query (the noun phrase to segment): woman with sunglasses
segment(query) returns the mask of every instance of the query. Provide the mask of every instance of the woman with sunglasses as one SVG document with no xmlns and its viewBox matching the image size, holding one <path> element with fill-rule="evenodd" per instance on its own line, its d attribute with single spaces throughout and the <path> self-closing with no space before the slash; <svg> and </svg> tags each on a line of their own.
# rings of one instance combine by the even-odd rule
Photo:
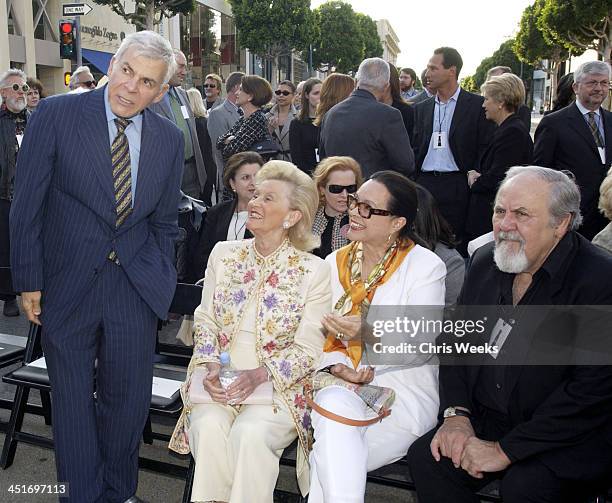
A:
<svg viewBox="0 0 612 503">
<path fill-rule="evenodd" d="M 333 313 L 324 316 L 322 321 L 327 337 L 319 372 L 327 372 L 350 384 L 370 384 L 392 389 L 395 394 L 392 414 L 370 425 L 364 425 L 374 414 L 356 392 L 344 386 L 334 385 L 325 387 L 314 394 L 315 408 L 312 414 L 315 443 L 310 457 L 311 465 L 310 503 L 332 502 L 359 503 L 364 501 L 367 472 L 401 459 L 414 441 L 435 425 L 439 404 L 437 366 L 429 361 L 433 354 L 426 354 L 427 346 L 418 354 L 395 355 L 394 361 L 387 355 L 377 356 L 376 345 L 364 349 L 363 340 L 370 341 L 368 335 L 360 336 L 363 316 L 366 320 L 364 334 L 378 320 L 383 319 L 381 305 L 389 310 L 386 321 L 411 308 L 415 317 L 429 319 L 433 315 L 440 315 L 444 305 L 446 270 L 444 264 L 433 252 L 418 244 L 420 240 L 413 230 L 417 211 L 417 194 L 414 182 L 395 172 L 383 171 L 375 173 L 355 194 L 348 195 L 350 226 L 348 236 L 352 243 L 325 258 L 332 267 L 332 291 Z M 401 340 L 414 343 L 419 348 L 424 334 L 419 332 Z M 384 345 L 387 338 L 377 339 Z"/>
<path fill-rule="evenodd" d="M 270 133 L 280 146 L 280 150 L 275 159 L 291 162 L 291 157 L 289 139 L 290 124 L 297 115 L 297 111 L 293 104 L 296 87 L 290 80 L 281 81 L 274 93 L 276 102 L 267 115 Z"/>
<path fill-rule="evenodd" d="M 361 169 L 358 163 L 350 157 L 332 156 L 321 161 L 313 173 L 313 177 L 319 193 L 319 206 L 313 224 L 313 233 L 321 238 L 321 246 L 312 252 L 323 259 L 334 251 L 348 244 L 347 236 L 349 219 L 348 215 L 347 196 L 355 193 L 363 181 Z"/>
</svg>

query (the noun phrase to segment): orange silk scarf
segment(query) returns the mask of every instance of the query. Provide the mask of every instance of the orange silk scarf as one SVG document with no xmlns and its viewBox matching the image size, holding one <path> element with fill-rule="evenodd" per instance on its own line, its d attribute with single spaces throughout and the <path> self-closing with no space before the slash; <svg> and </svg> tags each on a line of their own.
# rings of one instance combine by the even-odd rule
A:
<svg viewBox="0 0 612 503">
<path fill-rule="evenodd" d="M 354 274 L 355 268 L 354 260 L 360 260 L 356 252 L 361 243 L 354 242 L 338 250 L 336 258 L 340 282 L 346 293 L 350 295 L 351 309 L 342 316 L 357 315 L 362 314 L 362 304 L 365 300 L 366 308 L 370 304 L 377 288 L 389 279 L 401 264 L 408 253 L 416 245 L 410 240 L 398 245 L 388 257 L 383 257 L 384 263 L 377 264 L 373 269 L 368 280 L 372 281 L 372 276 L 382 267 L 378 279 L 374 279 L 372 284 L 367 288 L 360 274 Z M 333 334 L 328 333 L 324 346 L 324 352 L 338 351 L 348 356 L 356 369 L 362 357 L 362 340 L 349 339 L 347 346 Z"/>
</svg>

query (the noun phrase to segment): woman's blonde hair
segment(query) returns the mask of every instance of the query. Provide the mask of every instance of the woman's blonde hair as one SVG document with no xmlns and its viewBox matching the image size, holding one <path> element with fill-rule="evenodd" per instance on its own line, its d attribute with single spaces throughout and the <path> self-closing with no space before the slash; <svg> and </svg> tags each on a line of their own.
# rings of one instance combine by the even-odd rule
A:
<svg viewBox="0 0 612 503">
<path fill-rule="evenodd" d="M 345 99 L 354 91 L 355 85 L 355 80 L 351 77 L 347 75 L 338 73 L 333 73 L 324 79 L 321 89 L 320 98 L 320 102 L 317 108 L 316 117 L 312 124 L 319 127 L 325 115 L 331 108 Z"/>
<path fill-rule="evenodd" d="M 611 167 L 607 174 L 600 187 L 599 208 L 604 215 L 608 220 L 612 220 L 612 169 Z"/>
<path fill-rule="evenodd" d="M 312 175 L 313 180 L 316 185 L 319 198 L 319 206 L 324 205 L 326 201 L 321 192 L 327 184 L 330 176 L 334 171 L 350 171 L 354 172 L 357 188 L 359 188 L 363 182 L 363 178 L 361 169 L 359 163 L 351 157 L 345 156 L 332 156 L 326 158 L 318 164 Z"/>
<path fill-rule="evenodd" d="M 256 185 L 268 180 L 276 180 L 288 183 L 294 187 L 289 198 L 290 208 L 301 212 L 302 218 L 288 230 L 288 237 L 294 247 L 303 251 L 310 251 L 320 246 L 320 239 L 312 233 L 312 226 L 318 203 L 318 196 L 316 186 L 312 179 L 293 164 L 289 162 L 277 160 L 273 160 L 266 163 L 257 173 L 255 179 Z"/>
<path fill-rule="evenodd" d="M 207 117 L 208 114 L 201 95 L 199 91 L 195 88 L 191 88 L 186 91 L 193 113 L 196 118 L 203 117 Z"/>
<path fill-rule="evenodd" d="M 521 79 L 517 76 L 511 73 L 507 73 L 488 79 L 481 87 L 482 94 L 503 104 L 508 111 L 514 113 L 525 102 L 525 88 Z"/>
</svg>

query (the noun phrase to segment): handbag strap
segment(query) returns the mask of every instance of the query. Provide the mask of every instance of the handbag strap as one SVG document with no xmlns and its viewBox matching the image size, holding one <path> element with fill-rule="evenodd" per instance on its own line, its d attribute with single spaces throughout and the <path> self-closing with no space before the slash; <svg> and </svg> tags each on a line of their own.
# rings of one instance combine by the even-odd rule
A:
<svg viewBox="0 0 612 503">
<path fill-rule="evenodd" d="M 391 409 L 387 409 L 383 408 L 379 414 L 375 417 L 367 420 L 358 420 L 345 417 L 334 413 L 322 407 L 316 403 L 305 393 L 305 398 L 307 403 L 311 408 L 322 416 L 333 421 L 352 426 L 362 427 L 371 425 L 381 421 L 383 419 L 391 414 Z"/>
</svg>

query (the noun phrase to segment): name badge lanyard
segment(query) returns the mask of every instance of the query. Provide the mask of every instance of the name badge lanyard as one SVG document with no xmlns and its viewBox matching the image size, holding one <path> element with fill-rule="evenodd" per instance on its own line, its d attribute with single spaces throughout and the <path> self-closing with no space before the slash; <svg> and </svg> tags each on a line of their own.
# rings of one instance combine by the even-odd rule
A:
<svg viewBox="0 0 612 503">
<path fill-rule="evenodd" d="M 438 126 L 437 143 L 437 147 L 441 148 L 443 146 L 442 143 L 442 123 L 443 125 L 447 114 L 448 102 L 444 104 L 444 113 L 441 118 L 441 114 L 440 109 L 442 104 L 439 100 L 438 103 Z"/>
</svg>

